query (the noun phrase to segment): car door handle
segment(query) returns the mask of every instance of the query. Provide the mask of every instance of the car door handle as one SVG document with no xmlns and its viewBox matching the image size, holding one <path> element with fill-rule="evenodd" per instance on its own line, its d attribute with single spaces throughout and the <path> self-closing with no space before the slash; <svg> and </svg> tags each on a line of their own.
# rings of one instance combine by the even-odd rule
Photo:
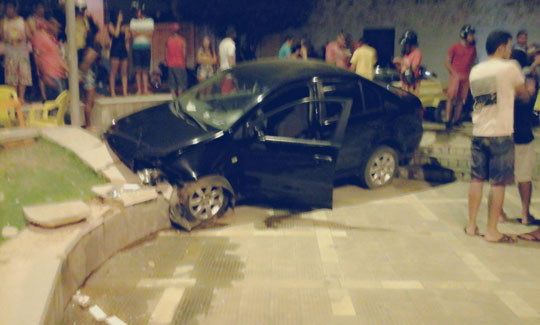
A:
<svg viewBox="0 0 540 325">
<path fill-rule="evenodd" d="M 333 160 L 334 159 L 330 156 L 316 154 L 312 157 L 316 160 L 319 161 L 332 162 Z"/>
</svg>

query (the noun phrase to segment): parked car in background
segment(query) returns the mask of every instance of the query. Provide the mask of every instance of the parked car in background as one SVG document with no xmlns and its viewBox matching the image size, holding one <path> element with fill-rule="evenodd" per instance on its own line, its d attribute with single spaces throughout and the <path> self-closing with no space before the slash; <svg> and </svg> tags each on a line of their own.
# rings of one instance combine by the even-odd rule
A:
<svg viewBox="0 0 540 325">
<path fill-rule="evenodd" d="M 445 90 L 446 86 L 442 84 L 435 73 L 421 67 L 421 74 L 420 93 L 419 98 L 426 112 L 425 117 L 428 120 L 443 123 L 444 121 L 446 102 L 448 98 Z M 375 69 L 374 77 L 374 81 L 387 85 L 391 85 L 395 87 L 401 87 L 401 83 L 399 73 L 395 68 L 383 68 L 378 65 Z"/>
<path fill-rule="evenodd" d="M 105 134 L 110 145 L 124 163 L 139 174 L 145 182 L 150 183 L 165 179 L 175 188 L 170 203 L 170 218 L 173 223 L 189 230 L 201 223 L 220 216 L 238 199 L 249 198 L 266 204 L 305 208 L 332 208 L 333 182 L 338 178 L 354 176 L 369 188 L 381 187 L 392 182 L 399 163 L 408 160 L 416 150 L 422 137 L 422 105 L 416 97 L 400 89 L 382 87 L 351 72 L 316 61 L 290 60 L 270 60 L 241 64 L 218 74 L 185 92 L 178 100 L 147 109 L 117 121 Z"/>
</svg>

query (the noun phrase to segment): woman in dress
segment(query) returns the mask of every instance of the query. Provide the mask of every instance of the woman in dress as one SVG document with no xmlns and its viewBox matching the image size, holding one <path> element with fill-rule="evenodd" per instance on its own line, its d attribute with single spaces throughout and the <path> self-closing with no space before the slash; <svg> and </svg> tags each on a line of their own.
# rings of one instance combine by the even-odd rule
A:
<svg viewBox="0 0 540 325">
<path fill-rule="evenodd" d="M 29 50 L 27 42 L 30 36 L 30 31 L 24 19 L 18 15 L 15 2 L 10 1 L 6 3 L 6 15 L 2 21 L 0 31 L 2 35 L 2 39 L 5 44 L 4 62 L 5 70 L 5 80 L 6 84 L 16 87 L 18 93 L 18 97 L 21 103 L 24 103 L 25 92 L 27 86 L 32 86 L 32 80 L 29 55 Z"/>
<path fill-rule="evenodd" d="M 196 59 L 199 66 L 197 70 L 197 78 L 200 83 L 212 76 L 215 72 L 215 66 L 217 63 L 217 56 L 215 51 L 211 45 L 210 37 L 206 36 L 203 38 L 202 47 L 198 51 Z"/>
<path fill-rule="evenodd" d="M 112 97 L 116 96 L 115 88 L 116 84 L 116 78 L 119 67 L 120 69 L 122 86 L 122 92 L 123 96 L 128 96 L 128 74 L 127 76 L 128 68 L 128 53 L 129 25 L 124 23 L 122 11 L 118 11 L 117 15 L 111 15 L 111 21 L 108 25 L 108 29 L 111 36 L 112 42 L 110 52 L 111 69 L 110 72 L 109 81 L 110 93 Z"/>
</svg>

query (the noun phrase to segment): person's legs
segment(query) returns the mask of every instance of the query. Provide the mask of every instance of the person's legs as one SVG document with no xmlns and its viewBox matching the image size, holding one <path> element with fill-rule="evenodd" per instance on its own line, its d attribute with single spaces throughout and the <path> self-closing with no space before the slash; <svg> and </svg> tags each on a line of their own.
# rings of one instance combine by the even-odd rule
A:
<svg viewBox="0 0 540 325">
<path fill-rule="evenodd" d="M 523 224 L 527 224 L 530 218 L 530 206 L 532 191 L 532 183 L 533 182 L 530 181 L 526 182 L 519 182 L 518 184 L 518 188 L 520 195 L 522 207 L 521 215 Z"/>
<path fill-rule="evenodd" d="M 491 185 L 488 206 L 488 221 L 485 235 L 485 239 L 490 242 L 515 242 L 512 238 L 499 232 L 497 226 L 503 206 L 506 185 L 514 183 L 514 171 L 515 149 L 512 135 L 505 137 L 501 137 L 487 138 L 486 142 L 489 152 L 489 178 Z"/>
<path fill-rule="evenodd" d="M 91 113 L 93 108 L 96 92 L 95 88 L 90 88 L 92 89 L 86 89 L 86 101 L 84 110 L 85 116 L 85 128 L 89 128 L 91 125 Z"/>
<path fill-rule="evenodd" d="M 521 220 L 522 224 L 527 224 L 533 221 L 529 210 L 532 192 L 532 179 L 534 166 L 536 165 L 536 154 L 531 142 L 527 144 L 515 144 L 515 178 L 518 183 L 518 188 L 520 195 L 522 205 Z"/>
<path fill-rule="evenodd" d="M 20 83 L 17 87 L 18 95 L 19 100 L 21 104 L 23 104 L 25 103 L 25 99 L 26 85 L 21 85 Z"/>
<path fill-rule="evenodd" d="M 122 88 L 123 96 L 127 96 L 128 94 L 128 61 L 127 59 L 123 59 L 120 63 L 121 65 L 120 70 L 121 68 L 121 72 Z"/>
<path fill-rule="evenodd" d="M 478 228 L 477 223 L 477 216 L 480 205 L 482 200 L 483 188 L 483 181 L 476 179 L 471 179 L 468 198 L 468 204 L 469 222 L 466 228 L 466 232 L 471 235 L 474 235 L 477 231 Z"/>
<path fill-rule="evenodd" d="M 142 93 L 144 94 L 148 94 L 150 93 L 148 85 L 148 71 L 146 70 L 147 71 L 142 71 Z"/>
<path fill-rule="evenodd" d="M 167 83 L 171 93 L 173 100 L 176 99 L 177 95 L 178 81 L 177 76 L 176 69 L 172 67 L 168 67 L 168 74 Z"/>
<path fill-rule="evenodd" d="M 490 188 L 489 198 L 488 203 L 488 218 L 486 230 L 484 237 L 487 241 L 496 241 L 500 239 L 504 235 L 498 231 L 497 227 L 498 223 L 498 219 L 503 206 L 505 191 L 505 185 L 496 184 L 492 184 Z"/>
<path fill-rule="evenodd" d="M 46 91 L 46 86 L 44 80 L 43 82 L 43 77 L 39 77 L 38 80 L 40 92 L 41 97 L 43 101 L 47 100 Z"/>
<path fill-rule="evenodd" d="M 136 89 L 137 87 L 136 95 L 141 95 L 142 93 L 142 76 L 141 71 L 136 71 L 135 75 L 136 83 Z"/>
<path fill-rule="evenodd" d="M 465 102 L 468 95 L 469 87 L 469 81 L 466 79 L 462 79 L 464 80 L 459 80 L 459 86 L 457 92 L 457 94 L 454 111 L 453 122 L 455 124 L 460 122 L 462 110 L 463 107 Z"/>
<path fill-rule="evenodd" d="M 109 76 L 109 84 L 111 98 L 116 96 L 115 88 L 116 84 L 116 76 L 119 68 L 120 60 L 117 58 L 111 58 L 110 62 L 111 64 L 111 68 Z"/>
</svg>

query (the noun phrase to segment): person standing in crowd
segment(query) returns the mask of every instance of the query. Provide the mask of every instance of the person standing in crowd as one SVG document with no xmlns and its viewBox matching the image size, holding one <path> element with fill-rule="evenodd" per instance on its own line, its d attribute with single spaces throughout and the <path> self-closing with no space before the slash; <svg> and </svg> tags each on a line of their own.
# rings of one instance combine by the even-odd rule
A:
<svg viewBox="0 0 540 325">
<path fill-rule="evenodd" d="M 528 34 L 526 30 L 519 30 L 516 37 L 516 42 L 512 49 L 512 57 L 519 62 L 522 67 L 525 67 L 529 65 L 528 44 Z"/>
<path fill-rule="evenodd" d="M 103 48 L 110 46 L 110 41 L 109 34 L 106 28 L 102 26 L 104 28 L 99 28 L 93 17 L 88 16 L 91 26 L 97 26 L 94 28 L 90 27 L 86 40 L 87 46 L 79 67 L 84 84 L 85 94 L 85 107 L 84 111 L 85 115 L 85 127 L 89 129 L 90 125 L 91 112 L 93 108 L 96 95 L 96 79 L 95 64 L 103 51 Z"/>
<path fill-rule="evenodd" d="M 30 31 L 24 19 L 18 15 L 16 3 L 9 0 L 6 4 L 6 15 L 2 20 L 2 27 L 0 30 L 3 42 L 5 43 L 4 59 L 5 79 L 6 84 L 16 87 L 19 99 L 21 103 L 25 103 L 25 95 L 26 87 L 32 85 L 32 80 L 28 45 L 27 42 L 30 36 Z"/>
<path fill-rule="evenodd" d="M 220 70 L 226 70 L 232 68 L 236 63 L 236 46 L 235 44 L 236 32 L 233 26 L 228 26 L 226 32 L 226 37 L 220 42 L 218 52 L 219 50 Z"/>
<path fill-rule="evenodd" d="M 278 53 L 278 58 L 280 59 L 284 59 L 295 58 L 299 55 L 298 50 L 293 53 L 292 48 L 293 42 L 294 44 L 294 39 L 292 36 L 288 35 L 287 37 L 286 35 L 285 41 L 282 45 Z"/>
<path fill-rule="evenodd" d="M 186 56 L 186 41 L 180 34 L 180 25 L 177 23 L 171 23 L 170 28 L 171 33 L 166 43 L 166 62 L 168 69 L 168 83 L 173 99 L 182 94 L 187 85 L 187 78 L 185 58 Z"/>
<path fill-rule="evenodd" d="M 344 33 L 340 32 L 337 36 L 335 41 L 329 42 L 326 48 L 325 61 L 330 64 L 340 68 L 347 69 L 347 52 L 345 47 L 346 45 L 346 41 Z"/>
<path fill-rule="evenodd" d="M 149 73 L 151 62 L 151 52 L 152 38 L 154 27 L 154 23 L 153 18 L 145 17 L 142 8 L 138 8 L 136 11 L 136 18 L 133 18 L 130 22 L 130 29 L 133 39 L 132 49 L 133 63 L 136 73 L 137 95 L 145 94 L 149 93 L 148 83 Z"/>
<path fill-rule="evenodd" d="M 120 9 L 117 14 L 110 15 L 113 19 L 108 25 L 108 30 L 111 36 L 111 42 L 110 56 L 111 68 L 109 78 L 110 93 L 112 97 L 116 97 L 115 85 L 116 87 L 116 76 L 120 67 L 122 90 L 123 97 L 128 95 L 128 51 L 129 29 L 129 25 L 123 24 L 124 20 L 123 12 Z"/>
<path fill-rule="evenodd" d="M 486 43 L 486 48 L 489 59 L 473 67 L 470 74 L 470 87 L 475 103 L 472 117 L 473 125 L 473 135 L 471 147 L 471 179 L 468 202 L 469 214 L 469 221 L 464 230 L 467 235 L 478 235 L 477 216 L 482 199 L 483 185 L 485 181 L 490 181 L 490 194 L 488 202 L 488 220 L 484 239 L 489 242 L 512 243 L 516 241 L 513 237 L 499 232 L 497 227 L 504 200 L 505 186 L 514 182 L 514 141 L 512 137 L 514 130 L 514 101 L 516 96 L 525 102 L 529 102 L 529 94 L 525 86 L 524 79 L 517 64 L 513 61 L 508 60 L 511 53 L 512 35 L 505 31 L 494 31 L 489 34 Z"/>
<path fill-rule="evenodd" d="M 418 38 L 416 32 L 410 30 L 406 30 L 400 39 L 400 44 L 402 47 L 402 57 L 395 58 L 393 61 L 400 73 L 403 88 L 417 96 L 419 96 L 419 89 L 421 80 L 420 75 L 420 68 L 422 60 L 422 54 L 418 46 Z"/>
<path fill-rule="evenodd" d="M 27 18 L 27 24 L 29 28 L 30 34 L 30 39 L 32 46 L 32 52 L 31 61 L 32 61 L 33 58 L 34 64 L 30 63 L 32 68 L 33 64 L 35 67 L 35 71 L 33 71 L 33 79 L 38 79 L 38 86 L 42 100 L 44 101 L 47 99 L 46 94 L 46 88 L 44 83 L 43 78 L 40 74 L 40 70 L 37 66 L 37 58 L 35 46 L 35 37 L 37 29 L 37 25 L 42 22 L 46 22 L 47 20 L 45 16 L 45 8 L 43 3 L 39 2 L 33 6 L 33 14 Z"/>
<path fill-rule="evenodd" d="M 514 106 L 514 132 L 513 136 L 515 145 L 515 157 L 514 170 L 515 178 L 518 184 L 518 190 L 521 198 L 522 208 L 520 222 L 525 225 L 533 224 L 539 222 L 530 213 L 530 205 L 532 193 L 532 181 L 533 171 L 536 164 L 536 154 L 532 144 L 534 138 L 533 131 L 534 105 L 534 101 L 530 101 L 526 103 L 516 99 Z M 525 85 L 528 91 L 531 95 L 537 92 L 537 85 L 532 76 L 527 75 L 527 71 L 524 66 L 521 66 L 525 81 Z M 517 51 L 512 51 L 511 59 L 518 61 L 513 55 L 517 55 Z M 506 221 L 504 211 L 502 211 L 500 221 Z M 535 64 L 540 63 L 539 59 Z"/>
<path fill-rule="evenodd" d="M 77 52 L 78 60 L 79 64 L 83 60 L 87 46 L 91 46 L 91 44 L 86 44 L 89 37 L 88 34 L 92 35 L 96 30 L 91 31 L 90 21 L 87 16 L 86 3 L 84 2 L 78 2 L 76 8 L 75 31 L 75 36 Z"/>
<path fill-rule="evenodd" d="M 367 79 L 373 80 L 374 74 L 374 67 L 377 61 L 377 54 L 375 49 L 369 46 L 366 42 L 364 38 L 360 38 L 358 42 L 358 48 L 355 50 L 351 59 L 351 65 L 350 70 Z"/>
<path fill-rule="evenodd" d="M 301 59 L 306 60 L 312 56 L 313 54 L 313 50 L 311 45 L 310 44 L 310 43 L 306 37 L 302 37 L 300 41 L 299 56 Z"/>
<path fill-rule="evenodd" d="M 196 60 L 199 65 L 197 72 L 197 79 L 199 83 L 202 82 L 212 76 L 215 72 L 215 66 L 217 63 L 217 56 L 214 49 L 211 44 L 210 38 L 206 35 L 203 39 L 202 44 L 197 53 Z"/>
<path fill-rule="evenodd" d="M 475 35 L 475 29 L 470 25 L 464 25 L 460 31 L 460 35 L 461 41 L 454 44 L 449 50 L 445 65 L 449 72 L 450 78 L 448 89 L 448 99 L 446 105 L 446 120 L 447 129 L 450 129 L 454 124 L 459 123 L 463 106 L 468 95 L 469 87 L 469 73 L 476 58 Z"/>
<path fill-rule="evenodd" d="M 67 89 L 65 80 L 67 71 L 67 66 L 63 58 L 59 44 L 54 35 L 55 29 L 52 24 L 44 20 L 39 20 L 36 25 L 36 29 L 33 36 L 34 53 L 36 58 L 36 65 L 40 71 L 40 75 L 43 80 L 45 85 L 55 90 L 55 97 L 63 91 Z"/>
</svg>

